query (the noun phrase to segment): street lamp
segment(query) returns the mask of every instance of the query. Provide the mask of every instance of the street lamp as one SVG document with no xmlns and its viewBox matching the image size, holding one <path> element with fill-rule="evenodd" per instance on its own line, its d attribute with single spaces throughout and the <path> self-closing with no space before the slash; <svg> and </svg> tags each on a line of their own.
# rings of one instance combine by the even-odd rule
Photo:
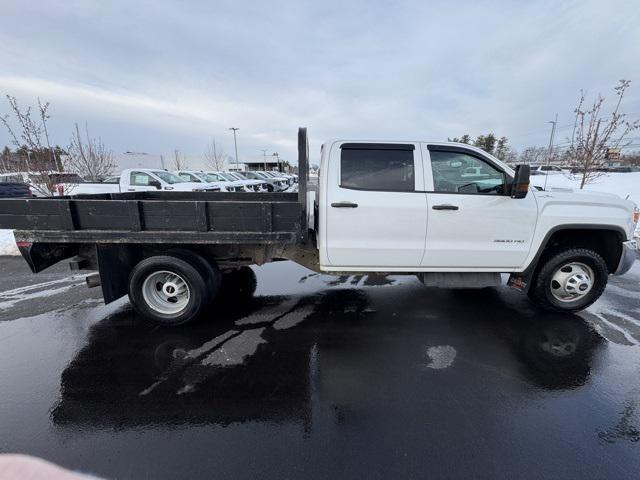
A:
<svg viewBox="0 0 640 480">
<path fill-rule="evenodd" d="M 228 129 L 233 131 L 234 138 L 235 154 L 236 166 L 236 170 L 239 171 L 238 157 L 237 142 L 236 135 L 236 131 L 240 129 L 236 127 L 232 127 Z"/>
<path fill-rule="evenodd" d="M 281 174 L 280 163 L 279 156 L 278 152 L 275 152 L 271 155 L 273 156 L 277 157 L 276 158 L 278 169 L 278 170 Z"/>
<path fill-rule="evenodd" d="M 266 153 L 267 150 L 266 149 L 262 149 L 263 155 L 264 169 L 266 172 L 267 168 Z"/>
</svg>

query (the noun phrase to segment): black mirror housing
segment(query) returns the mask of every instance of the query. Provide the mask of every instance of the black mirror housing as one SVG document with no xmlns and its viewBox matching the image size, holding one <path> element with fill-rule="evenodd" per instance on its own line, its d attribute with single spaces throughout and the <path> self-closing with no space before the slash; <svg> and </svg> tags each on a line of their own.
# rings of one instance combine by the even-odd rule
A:
<svg viewBox="0 0 640 480">
<path fill-rule="evenodd" d="M 516 166 L 514 179 L 512 183 L 511 190 L 511 198 L 518 199 L 525 198 L 527 194 L 529 189 L 530 179 L 530 166 L 522 164 Z"/>
<path fill-rule="evenodd" d="M 161 189 L 161 185 L 160 181 L 156 180 L 150 180 L 149 182 L 149 186 L 155 187 L 157 189 Z"/>
</svg>

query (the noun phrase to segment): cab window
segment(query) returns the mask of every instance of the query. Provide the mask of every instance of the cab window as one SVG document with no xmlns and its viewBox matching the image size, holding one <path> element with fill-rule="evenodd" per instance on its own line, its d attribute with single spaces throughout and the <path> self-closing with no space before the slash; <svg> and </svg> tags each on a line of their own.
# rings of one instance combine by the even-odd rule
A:
<svg viewBox="0 0 640 480">
<path fill-rule="evenodd" d="M 343 144 L 341 148 L 340 177 L 340 186 L 343 188 L 363 190 L 407 192 L 415 191 L 415 176 L 413 152 L 413 145 L 377 144 Z"/>
<path fill-rule="evenodd" d="M 141 172 L 132 172 L 130 176 L 130 184 L 136 186 L 149 186 L 149 181 L 150 183 L 151 178 L 148 174 Z"/>
<path fill-rule="evenodd" d="M 505 194 L 506 177 L 504 173 L 489 163 L 475 156 L 465 153 L 459 152 L 430 150 L 431 165 L 434 185 L 434 192 L 445 193 L 479 194 L 500 195 Z"/>
</svg>

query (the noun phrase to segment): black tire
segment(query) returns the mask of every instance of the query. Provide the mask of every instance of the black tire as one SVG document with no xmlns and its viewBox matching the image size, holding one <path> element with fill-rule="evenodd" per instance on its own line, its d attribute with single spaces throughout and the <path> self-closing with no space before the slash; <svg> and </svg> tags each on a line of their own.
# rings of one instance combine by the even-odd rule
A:
<svg viewBox="0 0 640 480">
<path fill-rule="evenodd" d="M 216 297 L 220 290 L 222 275 L 216 263 L 207 259 L 203 256 L 190 250 L 182 249 L 172 249 L 166 254 L 180 258 L 190 263 L 199 270 L 206 282 L 208 290 L 210 294 L 209 298 L 209 302 L 212 302 Z"/>
<path fill-rule="evenodd" d="M 241 301 L 250 299 L 254 294 L 257 287 L 257 279 L 253 270 L 246 265 L 241 267 L 223 272 L 222 277 L 222 284 L 220 298 L 224 301 Z"/>
<path fill-rule="evenodd" d="M 538 272 L 528 293 L 530 299 L 537 305 L 550 311 L 578 311 L 586 308 L 595 302 L 602 294 L 607 284 L 609 274 L 607 265 L 603 258 L 595 252 L 587 249 L 575 249 L 562 251 L 545 260 L 539 268 Z M 592 287 L 587 293 L 573 301 L 562 301 L 554 296 L 552 284 L 553 276 L 562 266 L 572 262 L 576 262 L 584 264 L 592 270 L 594 278 L 591 279 Z"/>
<path fill-rule="evenodd" d="M 176 326 L 185 324 L 194 320 L 198 317 L 210 301 L 211 295 L 206 281 L 200 269 L 185 259 L 169 255 L 159 255 L 144 259 L 132 269 L 129 279 L 129 298 L 136 311 L 146 319 L 163 326 Z M 177 311 L 168 313 L 164 313 L 153 306 L 153 300 L 145 299 L 144 289 L 146 280 L 151 280 L 151 276 L 160 272 L 169 272 L 177 275 L 185 282 L 189 294 L 184 307 Z"/>
</svg>

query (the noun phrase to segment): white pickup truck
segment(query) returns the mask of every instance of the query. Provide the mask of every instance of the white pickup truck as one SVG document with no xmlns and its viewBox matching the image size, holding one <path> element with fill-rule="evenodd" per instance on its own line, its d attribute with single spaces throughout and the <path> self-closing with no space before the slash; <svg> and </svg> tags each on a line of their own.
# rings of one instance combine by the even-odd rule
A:
<svg viewBox="0 0 640 480">
<path fill-rule="evenodd" d="M 415 275 L 426 285 L 446 287 L 482 287 L 500 284 L 502 272 L 510 275 L 508 285 L 526 292 L 534 303 L 544 308 L 562 311 L 579 311 L 596 301 L 605 288 L 609 275 L 627 273 L 636 257 L 636 244 L 633 238 L 640 214 L 634 203 L 614 195 L 580 191 L 539 191 L 529 186 L 529 166 L 522 165 L 513 170 L 486 152 L 467 145 L 440 142 L 331 140 L 322 146 L 317 191 L 307 191 L 308 151 L 306 128 L 298 133 L 300 178 L 298 193 L 217 194 L 146 192 L 92 199 L 68 197 L 0 200 L 0 228 L 14 228 L 19 249 L 35 273 L 71 255 L 78 268 L 99 269 L 99 278 L 91 282 L 101 285 L 106 303 L 127 294 L 140 315 L 164 325 L 178 325 L 195 319 L 222 289 L 225 297 L 251 295 L 255 289 L 255 277 L 249 265 L 289 259 L 317 272 Z"/>
<path fill-rule="evenodd" d="M 107 178 L 104 182 L 90 183 L 78 183 L 68 189 L 69 195 L 109 193 L 155 191 L 160 190 L 164 191 L 187 192 L 216 192 L 224 190 L 223 185 L 218 182 L 190 182 L 166 170 L 140 168 L 136 169 L 124 169 L 119 176 Z"/>
</svg>

